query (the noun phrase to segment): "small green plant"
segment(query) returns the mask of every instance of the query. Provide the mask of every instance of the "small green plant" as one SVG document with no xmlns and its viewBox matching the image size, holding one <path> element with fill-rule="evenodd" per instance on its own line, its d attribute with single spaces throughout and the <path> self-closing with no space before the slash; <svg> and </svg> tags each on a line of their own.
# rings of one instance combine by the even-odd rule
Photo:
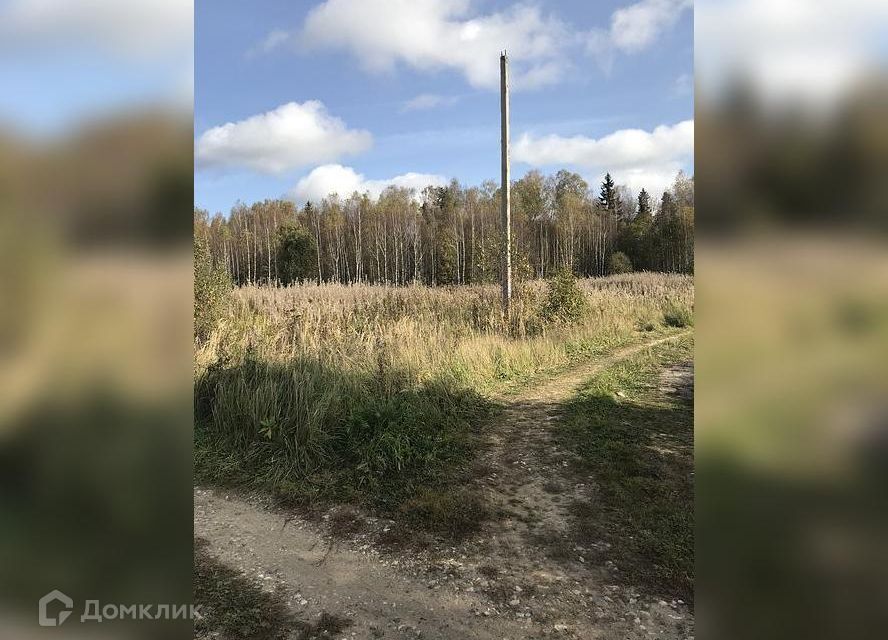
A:
<svg viewBox="0 0 888 640">
<path fill-rule="evenodd" d="M 626 254 L 620 251 L 615 252 L 609 257 L 607 266 L 609 274 L 621 274 L 633 272 L 633 266 L 631 260 Z"/>
<path fill-rule="evenodd" d="M 205 342 L 225 312 L 228 304 L 229 294 L 232 288 L 232 282 L 226 269 L 215 263 L 210 252 L 205 239 L 196 236 L 194 244 L 194 334 L 198 342 Z"/>
<path fill-rule="evenodd" d="M 680 328 L 693 326 L 693 316 L 692 312 L 688 307 L 680 305 L 671 302 L 664 310 L 663 315 L 663 322 L 665 326 Z"/>
<path fill-rule="evenodd" d="M 549 280 L 547 294 L 541 315 L 545 321 L 561 324 L 574 324 L 579 322 L 588 312 L 589 305 L 586 295 L 580 287 L 574 274 L 569 269 L 561 269 Z"/>
<path fill-rule="evenodd" d="M 466 489 L 445 491 L 430 489 L 426 489 L 401 504 L 401 510 L 412 525 L 422 530 L 438 532 L 458 539 L 476 531 L 488 514 L 483 502 L 478 495 Z"/>
</svg>

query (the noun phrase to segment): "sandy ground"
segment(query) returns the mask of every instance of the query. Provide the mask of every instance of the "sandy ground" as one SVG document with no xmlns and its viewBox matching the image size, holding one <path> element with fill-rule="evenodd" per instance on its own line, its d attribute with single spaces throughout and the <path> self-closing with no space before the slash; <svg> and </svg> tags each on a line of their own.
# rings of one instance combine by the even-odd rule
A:
<svg viewBox="0 0 888 640">
<path fill-rule="evenodd" d="M 523 639 L 551 637 L 593 639 L 694 638 L 694 616 L 682 601 L 650 600 L 624 585 L 618 578 L 619 567 L 607 559 L 608 543 L 593 544 L 593 548 L 576 546 L 571 540 L 569 505 L 577 500 L 594 500 L 595 477 L 578 477 L 572 466 L 573 454 L 558 447 L 548 426 L 558 418 L 562 403 L 572 397 L 579 385 L 605 367 L 673 336 L 619 351 L 605 359 L 584 365 L 513 396 L 499 398 L 505 407 L 490 430 L 490 446 L 478 462 L 476 483 L 490 504 L 498 505 L 502 516 L 484 524 L 481 532 L 456 545 L 435 541 L 422 550 L 393 551 L 378 543 L 397 522 L 363 517 L 358 532 L 347 539 L 331 539 L 323 522 L 312 522 L 273 508 L 262 497 L 195 489 L 195 535 L 207 540 L 214 555 L 272 588 L 283 588 L 295 616 L 308 621 L 325 611 L 349 619 L 352 625 L 341 634 L 344 638 Z M 662 373 L 660 390 L 687 398 L 693 391 L 692 365 L 679 365 Z"/>
</svg>

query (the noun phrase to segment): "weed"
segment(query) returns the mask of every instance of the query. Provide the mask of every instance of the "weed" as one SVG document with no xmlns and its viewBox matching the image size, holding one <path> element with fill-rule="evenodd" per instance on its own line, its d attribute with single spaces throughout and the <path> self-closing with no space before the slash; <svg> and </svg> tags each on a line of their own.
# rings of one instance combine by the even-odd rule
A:
<svg viewBox="0 0 888 640">
<path fill-rule="evenodd" d="M 407 521 L 418 528 L 446 534 L 454 538 L 460 538 L 476 531 L 487 515 L 486 508 L 478 495 L 470 490 L 451 490 L 445 491 L 426 489 L 403 503 L 401 509 Z"/>
<path fill-rule="evenodd" d="M 547 297 L 541 313 L 542 317 L 549 322 L 564 324 L 575 324 L 580 322 L 588 312 L 589 306 L 585 292 L 580 287 L 574 274 L 569 269 L 561 269 L 549 280 Z"/>
<path fill-rule="evenodd" d="M 358 511 L 346 505 L 333 509 L 329 515 L 329 519 L 328 524 L 331 535 L 337 538 L 346 538 L 351 536 L 360 531 L 364 523 L 363 519 Z"/>
<path fill-rule="evenodd" d="M 689 307 L 675 303 L 671 303 L 663 310 L 663 322 L 665 326 L 679 328 L 693 326 L 693 313 Z"/>
</svg>

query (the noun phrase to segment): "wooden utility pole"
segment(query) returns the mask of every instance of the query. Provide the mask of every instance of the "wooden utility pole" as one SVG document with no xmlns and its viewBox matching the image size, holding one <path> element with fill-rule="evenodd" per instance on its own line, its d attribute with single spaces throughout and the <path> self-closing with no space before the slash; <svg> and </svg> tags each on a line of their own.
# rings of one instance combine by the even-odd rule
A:
<svg viewBox="0 0 888 640">
<path fill-rule="evenodd" d="M 510 188 L 509 122 L 509 104 L 508 61 L 507 54 L 504 50 L 500 59 L 501 83 L 501 160 L 502 166 L 501 205 L 503 236 L 502 298 L 503 312 L 504 317 L 507 321 L 510 316 L 511 288 Z"/>
</svg>

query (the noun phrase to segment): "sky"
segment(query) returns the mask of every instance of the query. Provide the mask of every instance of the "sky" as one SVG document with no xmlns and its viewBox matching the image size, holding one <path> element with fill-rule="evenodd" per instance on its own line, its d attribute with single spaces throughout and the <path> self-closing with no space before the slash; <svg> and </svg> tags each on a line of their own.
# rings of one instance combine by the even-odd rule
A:
<svg viewBox="0 0 888 640">
<path fill-rule="evenodd" d="M 66 133 L 83 121 L 162 104 L 188 115 L 195 99 L 195 203 L 214 212 L 227 212 L 235 202 L 315 194 L 327 188 L 379 190 L 390 183 L 412 186 L 453 177 L 468 185 L 499 177 L 497 69 L 499 50 L 509 48 L 514 79 L 512 99 L 513 175 L 517 178 L 533 167 L 548 172 L 569 167 L 593 182 L 607 169 L 621 182 L 658 191 L 676 167 L 692 172 L 693 90 L 704 100 L 738 75 L 772 105 L 802 103 L 829 109 L 851 88 L 888 69 L 887 4 L 882 0 L 813 3 L 807 0 L 698 0 L 692 10 L 689 0 L 526 0 L 520 4 L 498 0 L 250 0 L 126 0 L 0 0 L 0 131 L 40 138 Z"/>
<path fill-rule="evenodd" d="M 180 113 L 190 112 L 193 98 L 193 32 L 194 10 L 190 0 L 0 0 L 0 86 L 0 126 L 37 139 L 66 134 L 84 121 L 151 107 L 173 108 Z"/>
<path fill-rule="evenodd" d="M 511 80 L 512 176 L 517 179 L 533 168 L 550 174 L 564 167 L 577 172 L 593 185 L 609 170 L 617 182 L 658 193 L 670 184 L 679 169 L 693 174 L 693 10 L 690 0 L 591 1 L 409 0 L 198 0 L 195 4 L 195 54 L 194 101 L 196 206 L 226 215 L 235 203 L 283 197 L 302 203 L 336 192 L 368 191 L 373 197 L 390 184 L 415 188 L 457 180 L 466 186 L 499 179 L 499 52 L 509 51 Z"/>
</svg>

